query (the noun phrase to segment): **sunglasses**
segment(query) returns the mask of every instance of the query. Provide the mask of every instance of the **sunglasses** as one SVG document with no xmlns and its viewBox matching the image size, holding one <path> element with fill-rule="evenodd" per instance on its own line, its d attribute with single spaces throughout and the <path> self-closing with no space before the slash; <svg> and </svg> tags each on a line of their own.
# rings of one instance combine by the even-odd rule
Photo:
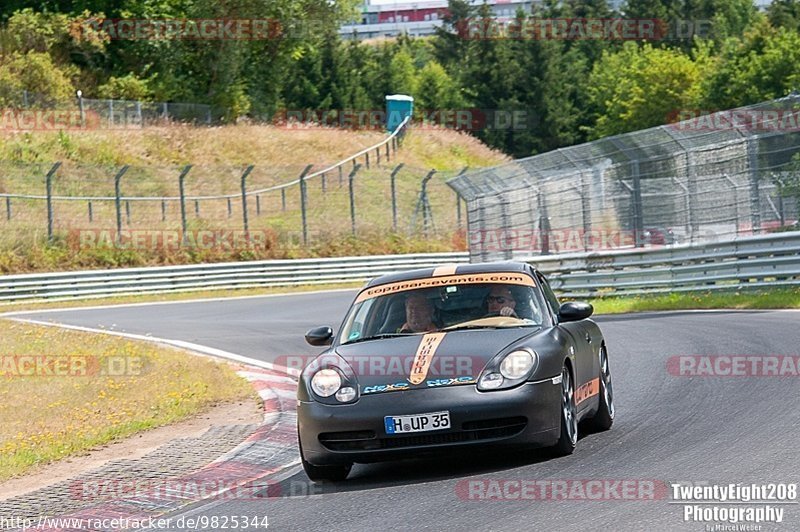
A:
<svg viewBox="0 0 800 532">
<path fill-rule="evenodd" d="M 513 301 L 509 298 L 502 296 L 488 296 L 487 299 L 488 302 L 494 302 L 500 304 L 509 303 Z"/>
</svg>

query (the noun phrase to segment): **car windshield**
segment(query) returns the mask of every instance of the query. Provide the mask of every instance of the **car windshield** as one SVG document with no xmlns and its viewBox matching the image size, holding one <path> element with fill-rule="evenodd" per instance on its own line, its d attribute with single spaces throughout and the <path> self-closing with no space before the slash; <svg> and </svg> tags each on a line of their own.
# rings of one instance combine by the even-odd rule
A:
<svg viewBox="0 0 800 532">
<path fill-rule="evenodd" d="M 542 309 L 533 287 L 513 284 L 491 283 L 474 284 L 455 284 L 431 288 L 417 289 L 366 298 L 359 297 L 349 312 L 340 335 L 340 343 L 351 343 L 373 339 L 441 331 L 541 326 L 543 318 Z"/>
</svg>

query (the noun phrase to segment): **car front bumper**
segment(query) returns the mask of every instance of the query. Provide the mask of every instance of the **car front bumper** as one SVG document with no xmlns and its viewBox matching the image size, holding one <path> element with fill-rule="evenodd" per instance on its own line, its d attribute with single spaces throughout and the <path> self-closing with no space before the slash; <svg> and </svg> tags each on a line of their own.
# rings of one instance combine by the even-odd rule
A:
<svg viewBox="0 0 800 532">
<path fill-rule="evenodd" d="M 512 389 L 481 392 L 473 385 L 467 385 L 382 393 L 360 397 L 356 403 L 345 405 L 326 405 L 314 401 L 298 403 L 298 426 L 303 458 L 314 465 L 324 465 L 359 462 L 364 463 L 384 461 L 422 455 L 441 451 L 468 450 L 476 445 L 533 446 L 547 446 L 556 444 L 560 433 L 561 385 L 549 380 L 527 383 Z M 384 417 L 445 411 L 450 411 L 450 429 L 391 435 L 385 433 Z"/>
</svg>

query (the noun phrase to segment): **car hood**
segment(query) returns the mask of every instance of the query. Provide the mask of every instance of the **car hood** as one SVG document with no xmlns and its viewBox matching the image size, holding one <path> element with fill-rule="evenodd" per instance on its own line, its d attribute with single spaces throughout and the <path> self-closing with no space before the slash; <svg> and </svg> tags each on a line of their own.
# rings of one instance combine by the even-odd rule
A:
<svg viewBox="0 0 800 532">
<path fill-rule="evenodd" d="M 505 348 L 542 330 L 534 327 L 465 330 L 387 338 L 337 346 L 335 350 L 351 367 L 356 375 L 363 394 L 378 393 L 405 389 L 424 388 L 475 383 L 488 362 Z M 421 383 L 419 377 L 411 379 L 411 369 L 425 343 L 429 347 L 430 364 Z"/>
</svg>

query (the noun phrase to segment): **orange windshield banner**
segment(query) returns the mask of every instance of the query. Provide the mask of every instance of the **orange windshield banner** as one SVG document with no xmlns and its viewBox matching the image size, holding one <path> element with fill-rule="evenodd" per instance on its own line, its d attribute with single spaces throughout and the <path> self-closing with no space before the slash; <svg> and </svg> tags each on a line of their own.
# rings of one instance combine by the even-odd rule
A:
<svg viewBox="0 0 800 532">
<path fill-rule="evenodd" d="M 368 288 L 359 293 L 356 299 L 356 303 L 379 296 L 413 290 L 462 284 L 481 284 L 490 283 L 509 284 L 535 287 L 534 279 L 524 273 L 504 272 L 491 273 L 464 274 L 416 279 L 385 284 Z"/>
</svg>

